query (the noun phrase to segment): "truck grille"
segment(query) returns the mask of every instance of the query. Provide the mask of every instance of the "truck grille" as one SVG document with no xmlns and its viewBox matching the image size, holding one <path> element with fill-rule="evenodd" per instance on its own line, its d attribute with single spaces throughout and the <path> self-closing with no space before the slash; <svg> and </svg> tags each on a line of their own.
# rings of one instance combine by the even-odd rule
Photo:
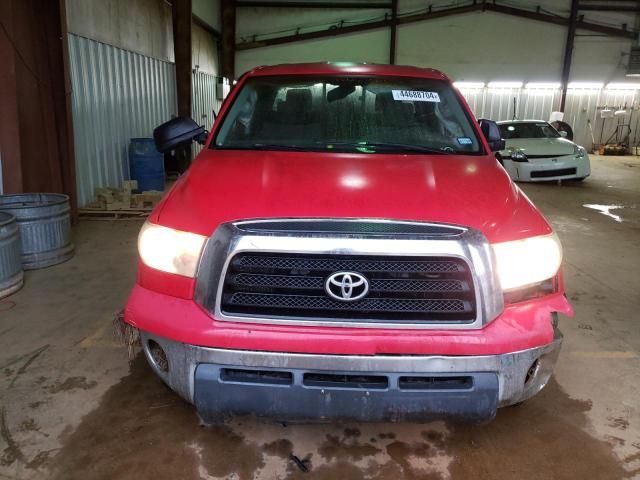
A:
<svg viewBox="0 0 640 480">
<path fill-rule="evenodd" d="M 476 304 L 472 274 L 466 262 L 454 257 L 417 257 L 298 254 L 256 253 L 238 253 L 230 261 L 222 288 L 221 309 L 224 314 L 257 317 L 278 317 L 312 319 L 363 319 L 374 322 L 433 322 L 470 323 L 476 319 Z M 325 291 L 325 282 L 330 275 L 339 271 L 358 272 L 369 281 L 369 293 L 360 300 L 346 302 L 331 298 Z"/>
</svg>

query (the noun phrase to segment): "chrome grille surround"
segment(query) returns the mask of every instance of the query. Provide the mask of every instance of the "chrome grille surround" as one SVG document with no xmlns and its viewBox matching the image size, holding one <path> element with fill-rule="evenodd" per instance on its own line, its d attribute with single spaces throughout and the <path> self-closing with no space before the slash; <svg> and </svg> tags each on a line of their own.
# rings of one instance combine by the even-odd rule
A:
<svg viewBox="0 0 640 480">
<path fill-rule="evenodd" d="M 333 219 L 317 219 L 291 219 L 245 220 L 221 224 L 208 241 L 202 256 L 198 271 L 195 295 L 195 300 L 217 320 L 235 322 L 307 326 L 413 329 L 480 329 L 494 319 L 503 311 L 503 295 L 493 267 L 493 252 L 487 240 L 481 232 L 468 228 L 447 224 L 371 219 L 334 219 L 342 225 L 349 222 L 385 222 L 394 223 L 394 231 L 402 230 L 402 225 L 411 225 L 410 231 L 415 231 L 415 226 L 434 227 L 435 235 L 406 233 L 355 234 L 351 228 L 346 234 L 339 231 L 315 232 L 305 232 L 300 228 L 290 231 L 249 228 L 253 223 L 280 221 L 290 223 L 321 221 L 325 225 Z M 222 291 L 229 263 L 237 253 L 268 253 L 342 255 L 368 255 L 386 257 L 451 257 L 463 260 L 471 269 L 476 303 L 476 317 L 472 322 L 454 323 L 429 320 L 385 323 L 369 321 L 365 319 L 276 317 L 227 314 L 221 310 Z"/>
</svg>

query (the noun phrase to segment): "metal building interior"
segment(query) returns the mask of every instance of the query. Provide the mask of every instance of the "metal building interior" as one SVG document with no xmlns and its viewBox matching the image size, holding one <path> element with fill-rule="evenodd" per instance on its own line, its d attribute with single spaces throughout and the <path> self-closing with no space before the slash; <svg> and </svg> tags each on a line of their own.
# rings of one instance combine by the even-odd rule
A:
<svg viewBox="0 0 640 480">
<path fill-rule="evenodd" d="M 640 0 L 1 0 L 0 13 L 0 479 L 298 479 L 640 479 Z M 559 315 L 559 327 L 565 337 L 553 375 L 540 393 L 522 404 L 498 409 L 494 419 L 479 424 L 438 419 L 434 421 L 371 422 L 347 420 L 300 423 L 235 415 L 219 425 L 205 425 L 194 409 L 152 372 L 137 341 L 124 342 L 113 333 L 135 284 L 141 281 L 138 235 L 147 217 L 157 219 L 154 210 L 209 149 L 197 143 L 161 155 L 150 140 L 156 127 L 176 117 L 189 117 L 210 132 L 224 121 L 225 104 L 250 71 L 260 66 L 317 62 L 345 69 L 381 65 L 433 68 L 446 74 L 478 120 L 550 122 L 591 163 L 587 176 L 538 182 L 521 181 L 522 160 L 511 152 L 504 165 L 520 190 L 537 206 L 562 242 L 564 288 L 575 317 Z M 159 187 L 137 170 L 136 148 L 151 148 L 162 169 Z M 262 201 L 241 177 L 191 180 L 193 184 L 221 185 L 256 202 Z M 21 227 L 22 255 L 18 250 L 18 273 L 11 271 L 10 244 L 20 246 L 12 216 Z M 37 253 L 26 252 L 29 221 L 44 228 L 34 242 Z M 481 204 L 497 186 L 488 178 L 479 178 Z M 395 190 L 373 193 L 377 200 L 396 201 Z M 46 247 L 59 227 L 65 239 L 57 247 Z M 407 177 L 405 189 L 417 185 Z"/>
</svg>

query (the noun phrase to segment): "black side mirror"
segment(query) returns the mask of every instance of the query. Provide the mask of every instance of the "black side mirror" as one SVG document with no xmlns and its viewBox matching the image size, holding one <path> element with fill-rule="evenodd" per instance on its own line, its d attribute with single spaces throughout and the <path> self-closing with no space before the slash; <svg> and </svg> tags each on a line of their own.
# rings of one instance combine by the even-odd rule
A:
<svg viewBox="0 0 640 480">
<path fill-rule="evenodd" d="M 506 146 L 505 141 L 501 137 L 500 131 L 498 126 L 496 122 L 491 120 L 485 119 L 480 119 L 478 122 L 481 130 L 483 134 L 488 142 L 490 147 L 493 152 L 504 150 Z"/>
<path fill-rule="evenodd" d="M 154 139 L 157 150 L 164 153 L 173 149 L 182 144 L 189 144 L 194 140 L 201 144 L 205 143 L 208 132 L 203 126 L 199 126 L 195 121 L 188 117 L 177 117 L 155 128 L 153 134 Z"/>
</svg>

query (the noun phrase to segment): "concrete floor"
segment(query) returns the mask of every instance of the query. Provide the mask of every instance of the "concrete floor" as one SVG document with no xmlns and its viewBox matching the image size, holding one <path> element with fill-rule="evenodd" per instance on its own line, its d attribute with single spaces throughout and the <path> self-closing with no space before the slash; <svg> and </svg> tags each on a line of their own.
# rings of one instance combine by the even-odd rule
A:
<svg viewBox="0 0 640 480">
<path fill-rule="evenodd" d="M 240 418 L 223 427 L 201 427 L 193 409 L 165 387 L 148 368 L 140 354 L 129 364 L 125 350 L 115 342 L 111 330 L 111 318 L 121 309 L 134 279 L 138 222 L 83 221 L 75 230 L 77 256 L 63 265 L 27 273 L 25 288 L 0 304 L 0 478 L 121 479 L 137 478 L 268 479 L 280 478 L 353 479 L 607 479 L 640 478 L 640 208 L 640 157 L 592 158 L 593 175 L 582 184 L 521 185 L 552 222 L 564 243 L 567 291 L 576 311 L 576 318 L 559 320 L 566 338 L 554 379 L 540 395 L 522 406 L 499 411 L 497 419 L 488 425 L 414 424 L 281 425 Z M 302 473 L 289 457 L 291 453 L 310 462 L 311 473 Z M 607 215 L 586 205 L 617 206 Z"/>
</svg>

